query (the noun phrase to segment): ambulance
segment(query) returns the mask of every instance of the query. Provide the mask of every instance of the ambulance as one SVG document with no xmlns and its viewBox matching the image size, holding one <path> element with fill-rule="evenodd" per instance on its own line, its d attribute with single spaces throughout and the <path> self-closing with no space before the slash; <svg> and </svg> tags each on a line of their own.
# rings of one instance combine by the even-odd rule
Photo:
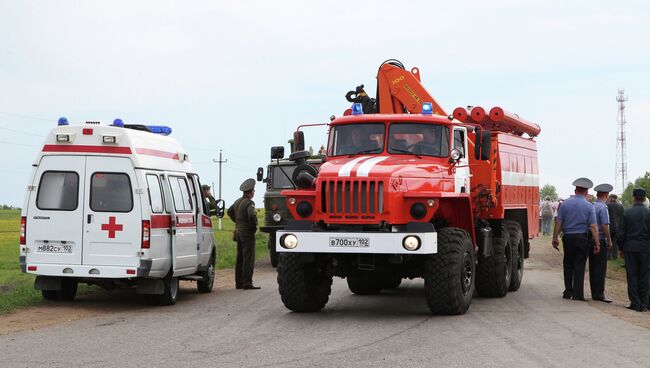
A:
<svg viewBox="0 0 650 368">
<path fill-rule="evenodd" d="M 180 280 L 195 280 L 199 292 L 208 293 L 212 291 L 215 275 L 216 254 L 212 224 L 206 200 L 202 193 L 199 177 L 193 169 L 183 148 L 176 140 L 168 136 L 171 132 L 170 127 L 127 124 L 117 118 L 111 126 L 91 121 L 72 126 L 66 118 L 60 118 L 57 127 L 50 132 L 42 149 L 33 165 L 21 217 L 19 259 L 22 271 L 36 275 L 35 286 L 47 300 L 73 300 L 79 283 L 98 285 L 108 290 L 118 287 L 135 287 L 138 294 L 148 294 L 156 304 L 169 305 L 176 303 Z"/>
</svg>

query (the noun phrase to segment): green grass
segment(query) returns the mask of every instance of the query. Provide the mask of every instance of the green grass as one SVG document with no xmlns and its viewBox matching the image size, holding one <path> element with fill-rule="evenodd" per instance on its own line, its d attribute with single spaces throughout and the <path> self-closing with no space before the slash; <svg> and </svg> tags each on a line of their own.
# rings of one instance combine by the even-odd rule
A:
<svg viewBox="0 0 650 368">
<path fill-rule="evenodd" d="M 36 304 L 42 300 L 41 293 L 33 288 L 34 276 L 21 272 L 18 259 L 19 253 L 19 240 L 20 212 L 15 210 L 0 210 L 0 315 L 10 312 L 18 308 Z M 231 240 L 234 223 L 227 217 L 222 220 L 222 231 L 217 230 L 217 220 L 213 218 L 215 241 L 217 248 L 217 268 L 233 268 L 236 260 L 236 243 Z M 267 243 L 268 238 L 267 234 L 259 232 L 256 235 L 256 261 L 264 260 L 269 258 Z M 88 292 L 97 289 L 94 287 L 80 286 L 79 293 Z M 258 211 L 258 218 L 261 224 L 263 220 L 263 211 Z"/>
</svg>

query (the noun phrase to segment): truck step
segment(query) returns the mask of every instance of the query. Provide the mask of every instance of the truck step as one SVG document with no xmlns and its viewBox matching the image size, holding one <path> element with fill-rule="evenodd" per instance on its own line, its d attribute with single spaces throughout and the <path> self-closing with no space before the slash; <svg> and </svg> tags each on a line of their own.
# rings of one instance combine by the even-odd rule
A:
<svg viewBox="0 0 650 368">
<path fill-rule="evenodd" d="M 181 280 L 198 281 L 202 281 L 203 279 L 203 277 L 198 275 L 186 275 L 188 276 L 184 276 L 180 277 Z"/>
</svg>

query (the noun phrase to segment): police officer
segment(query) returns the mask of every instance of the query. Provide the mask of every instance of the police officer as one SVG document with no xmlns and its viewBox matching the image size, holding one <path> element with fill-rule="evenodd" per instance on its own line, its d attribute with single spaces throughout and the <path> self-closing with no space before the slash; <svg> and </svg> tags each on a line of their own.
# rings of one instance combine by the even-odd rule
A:
<svg viewBox="0 0 650 368">
<path fill-rule="evenodd" d="M 650 212 L 644 205 L 646 198 L 646 191 L 642 188 L 633 189 L 633 206 L 625 210 L 622 220 L 620 224 L 619 245 L 620 250 L 625 259 L 628 288 L 628 296 L 631 303 L 627 308 L 641 312 L 646 311 L 649 303 L 649 295 L 650 239 Z"/>
<path fill-rule="evenodd" d="M 595 254 L 593 246 L 589 254 L 589 276 L 592 299 L 598 301 L 607 303 L 611 303 L 611 300 L 607 299 L 604 292 L 607 267 L 607 260 L 608 252 L 604 248 L 599 252 Z M 612 249 L 612 240 L 610 230 L 610 222 L 608 209 L 605 203 L 608 197 L 609 192 L 613 191 L 613 186 L 609 184 L 603 183 L 593 188 L 597 193 L 596 200 L 594 206 L 598 228 L 599 241 L 602 246 L 607 245 L 607 250 Z M 592 245 L 594 244 L 592 239 Z"/>
<path fill-rule="evenodd" d="M 561 230 L 563 234 L 562 240 L 564 251 L 563 265 L 565 289 L 563 293 L 563 298 L 568 299 L 585 301 L 584 296 L 584 277 L 586 262 L 590 249 L 588 235 L 590 231 L 594 239 L 593 251 L 598 254 L 600 250 L 600 241 L 598 235 L 594 206 L 587 201 L 586 197 L 589 188 L 593 186 L 592 181 L 586 178 L 579 178 L 574 181 L 575 195 L 563 202 L 559 208 L 555 223 L 552 241 L 553 247 L 559 251 L 558 236 Z"/>
<path fill-rule="evenodd" d="M 208 203 L 209 214 L 210 216 L 215 215 L 216 215 L 216 201 L 214 197 L 212 196 L 211 191 L 210 192 L 211 188 L 209 185 L 204 184 L 203 186 L 202 184 L 202 190 L 205 198 Z"/>
<path fill-rule="evenodd" d="M 612 241 L 612 249 L 608 253 L 608 259 L 617 259 L 619 251 L 618 246 L 618 242 L 617 237 L 619 229 L 619 224 L 621 223 L 624 211 L 624 208 L 622 204 L 618 202 L 618 196 L 615 194 L 610 194 L 607 202 L 607 206 L 610 219 L 610 230 Z"/>
<path fill-rule="evenodd" d="M 257 217 L 255 207 L 255 203 L 251 200 L 254 196 L 255 179 L 249 178 L 241 184 L 240 189 L 243 193 L 242 197 L 238 199 L 231 205 L 227 211 L 228 216 L 235 222 L 235 235 L 237 243 L 237 255 L 235 271 L 235 280 L 237 289 L 261 289 L 257 286 L 254 286 L 252 280 L 255 257 L 255 235 L 257 227 Z"/>
</svg>

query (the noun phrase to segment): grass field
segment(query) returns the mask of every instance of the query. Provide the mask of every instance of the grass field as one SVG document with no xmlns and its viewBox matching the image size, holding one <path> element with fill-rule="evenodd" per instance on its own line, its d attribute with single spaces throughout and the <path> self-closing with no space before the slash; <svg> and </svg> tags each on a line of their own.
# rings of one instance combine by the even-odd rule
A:
<svg viewBox="0 0 650 368">
<path fill-rule="evenodd" d="M 21 272 L 18 260 L 19 252 L 19 240 L 20 212 L 12 210 L 0 210 L 0 314 L 5 314 L 17 308 L 36 304 L 42 300 L 40 292 L 33 289 L 34 276 Z M 213 218 L 215 241 L 218 256 L 217 268 L 229 268 L 234 267 L 236 256 L 236 244 L 231 239 L 234 225 L 230 219 L 226 218 L 222 219 L 222 231 L 217 230 L 217 220 Z M 267 234 L 258 232 L 256 236 L 256 261 L 268 259 Z M 263 212 L 258 210 L 258 218 L 261 224 L 263 220 Z M 88 292 L 93 289 L 86 287 L 80 288 L 80 292 Z"/>
</svg>

